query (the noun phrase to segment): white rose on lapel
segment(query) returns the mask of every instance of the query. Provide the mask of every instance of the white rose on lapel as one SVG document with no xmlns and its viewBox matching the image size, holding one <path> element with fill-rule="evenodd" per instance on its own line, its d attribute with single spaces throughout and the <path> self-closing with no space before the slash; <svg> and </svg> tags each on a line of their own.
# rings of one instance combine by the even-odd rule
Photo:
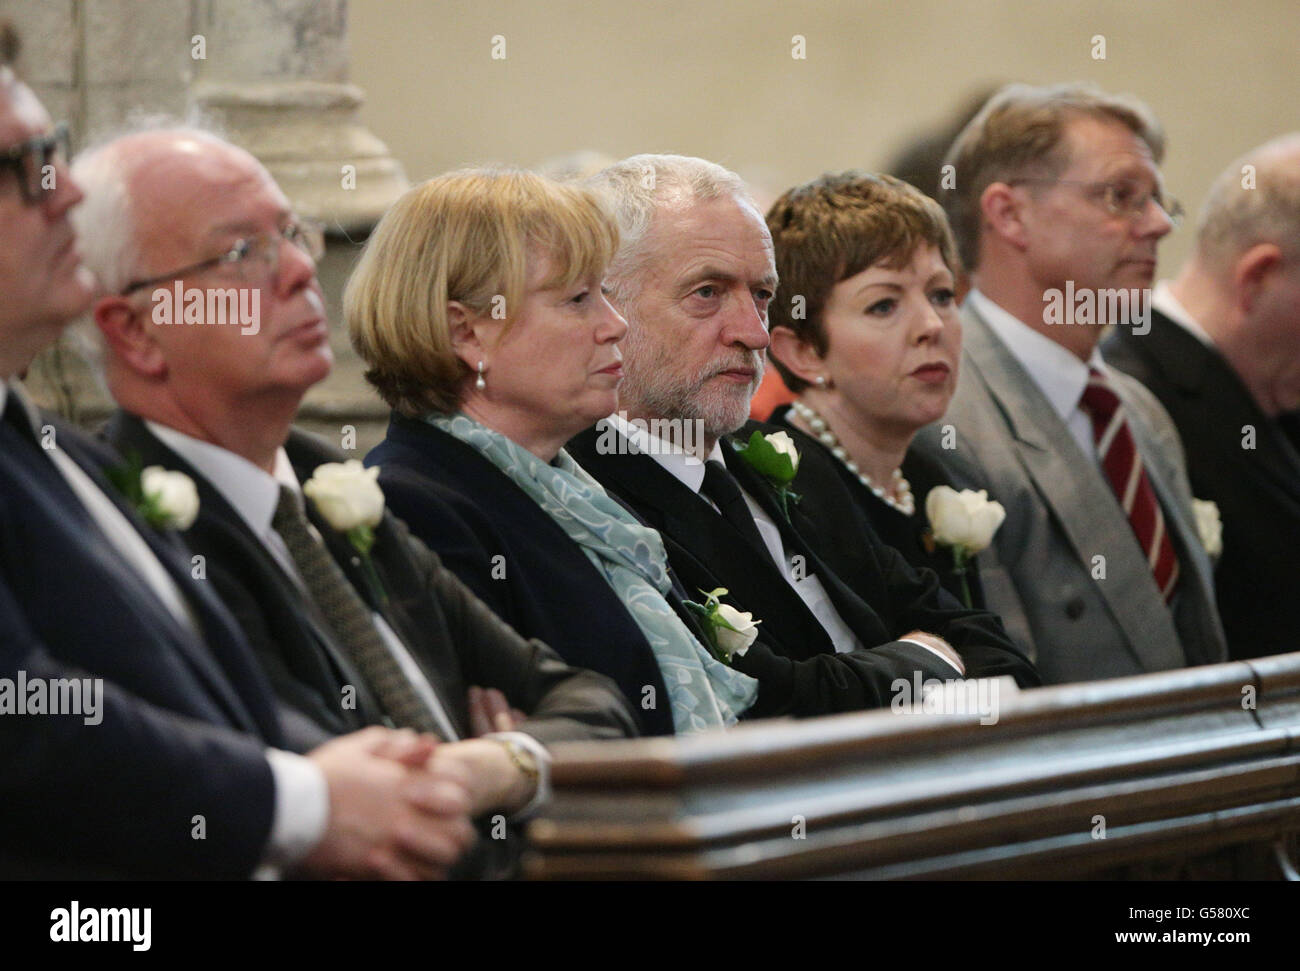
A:
<svg viewBox="0 0 1300 971">
<path fill-rule="evenodd" d="M 1218 558 L 1222 553 L 1222 524 L 1219 510 L 1215 502 L 1206 500 L 1193 499 L 1193 507 L 1198 533 L 1208 555 L 1212 558 Z"/>
<path fill-rule="evenodd" d="M 140 486 L 145 501 L 158 516 L 159 524 L 183 531 L 191 527 L 199 511 L 199 498 L 195 484 L 191 478 L 181 472 L 169 471 L 160 466 L 150 466 L 143 469 L 140 475 Z"/>
<path fill-rule="evenodd" d="M 715 628 L 718 648 L 725 654 L 728 660 L 735 656 L 743 656 L 756 639 L 758 634 L 758 622 L 753 621 L 751 612 L 743 612 L 728 604 L 719 604 L 716 613 L 718 621 Z"/>
<path fill-rule="evenodd" d="M 360 461 L 354 459 L 341 463 L 330 463 L 319 466 L 309 481 L 303 485 L 303 493 L 312 500 L 321 515 L 332 528 L 341 532 L 349 532 L 359 527 L 375 528 L 382 521 L 384 509 L 384 496 L 377 482 L 379 467 L 366 469 Z"/>
<path fill-rule="evenodd" d="M 783 430 L 763 436 L 778 454 L 789 456 L 793 469 L 797 473 L 800 457 L 794 442 L 790 436 Z"/>
<path fill-rule="evenodd" d="M 930 491 L 926 499 L 926 512 L 936 544 L 963 549 L 965 556 L 973 556 L 987 547 L 1005 518 L 1005 508 L 999 503 L 988 499 L 986 490 L 963 490 L 959 492 L 948 486 L 937 486 Z"/>
</svg>

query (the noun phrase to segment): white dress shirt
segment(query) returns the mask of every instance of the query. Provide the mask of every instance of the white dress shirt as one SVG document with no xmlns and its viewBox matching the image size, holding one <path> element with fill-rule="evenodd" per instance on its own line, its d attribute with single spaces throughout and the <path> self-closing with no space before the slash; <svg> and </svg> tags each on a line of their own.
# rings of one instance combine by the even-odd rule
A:
<svg viewBox="0 0 1300 971">
<path fill-rule="evenodd" d="M 1090 415 L 1079 406 L 1089 378 L 1089 368 L 1094 367 L 1108 377 L 1110 372 L 1096 346 L 1087 362 L 1082 361 L 1072 352 L 1024 323 L 974 288 L 965 298 L 1032 378 L 1066 426 L 1084 454 L 1097 461 L 1097 453 L 1093 424 Z"/>
<path fill-rule="evenodd" d="M 760 535 L 774 563 L 781 567 L 781 573 L 829 636 L 838 654 L 865 648 L 839 614 L 823 584 L 803 563 L 797 570 L 794 557 L 787 556 L 779 528 L 757 502 L 742 487 L 741 492 L 752 515 Z M 721 442 L 716 442 L 710 454 L 702 461 L 697 453 L 689 453 L 642 428 L 630 424 L 616 413 L 608 419 L 626 438 L 686 486 L 716 509 L 716 505 L 700 492 L 705 476 L 705 461 L 717 461 L 726 467 Z M 949 660 L 929 645 L 910 639 L 901 639 L 926 649 L 960 672 Z"/>
</svg>

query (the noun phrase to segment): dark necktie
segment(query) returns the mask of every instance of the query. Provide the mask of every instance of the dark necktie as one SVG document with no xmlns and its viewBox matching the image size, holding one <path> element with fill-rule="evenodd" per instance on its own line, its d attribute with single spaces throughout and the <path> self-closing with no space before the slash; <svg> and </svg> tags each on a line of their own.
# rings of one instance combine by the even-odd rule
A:
<svg viewBox="0 0 1300 971">
<path fill-rule="evenodd" d="M 705 463 L 705 475 L 701 491 L 716 504 L 724 519 L 728 522 L 758 550 L 771 555 L 761 536 L 738 483 L 721 461 L 710 460 Z"/>
<path fill-rule="evenodd" d="M 416 692 L 376 627 L 370 609 L 357 593 L 321 541 L 312 532 L 295 491 L 283 486 L 271 525 L 283 539 L 307 589 L 345 650 L 396 725 L 443 736 L 436 717 Z"/>
<path fill-rule="evenodd" d="M 1081 400 L 1081 406 L 1092 419 L 1100 463 L 1146 557 L 1165 602 L 1169 602 L 1177 585 L 1179 566 L 1174 547 L 1166 529 L 1163 513 L 1142 462 L 1118 396 L 1100 371 L 1091 367 L 1089 380 Z"/>
</svg>

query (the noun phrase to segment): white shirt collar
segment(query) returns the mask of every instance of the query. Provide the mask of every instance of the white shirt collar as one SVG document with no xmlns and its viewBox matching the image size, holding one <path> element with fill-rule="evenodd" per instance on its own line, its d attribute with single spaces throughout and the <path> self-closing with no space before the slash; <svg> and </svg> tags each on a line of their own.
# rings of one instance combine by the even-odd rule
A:
<svg viewBox="0 0 1300 971">
<path fill-rule="evenodd" d="M 271 531 L 271 524 L 279 500 L 280 486 L 284 485 L 296 492 L 302 491 L 284 447 L 277 449 L 273 476 L 244 458 L 222 447 L 194 438 L 169 427 L 147 420 L 146 425 L 153 434 L 200 472 L 245 520 L 257 536 L 264 537 Z"/>
<path fill-rule="evenodd" d="M 1099 351 L 1095 346 L 1088 362 L 1084 362 L 1067 349 L 1024 323 L 976 289 L 971 289 L 966 299 L 1031 377 L 1059 416 L 1066 421 L 1078 406 L 1088 381 L 1090 367 L 1095 367 L 1104 374 L 1109 374 Z"/>
<path fill-rule="evenodd" d="M 1160 281 L 1155 288 L 1152 299 L 1152 306 L 1189 332 L 1208 348 L 1216 349 L 1213 339 L 1199 324 L 1173 294 L 1168 281 Z"/>
<path fill-rule="evenodd" d="M 671 474 L 694 492 L 699 493 L 705 477 L 705 466 L 697 454 L 685 450 L 665 439 L 652 433 L 648 424 L 640 419 L 632 423 L 616 412 L 607 419 L 617 430 L 643 454 L 647 454 Z M 716 460 L 725 463 L 720 439 L 704 461 Z"/>
</svg>

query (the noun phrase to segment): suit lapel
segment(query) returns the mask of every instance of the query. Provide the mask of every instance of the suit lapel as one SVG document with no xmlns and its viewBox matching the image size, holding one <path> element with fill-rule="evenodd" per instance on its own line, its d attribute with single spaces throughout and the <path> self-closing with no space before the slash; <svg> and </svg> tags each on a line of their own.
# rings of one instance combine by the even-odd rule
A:
<svg viewBox="0 0 1300 971">
<path fill-rule="evenodd" d="M 444 655 L 453 656 L 455 651 L 440 610 L 432 617 L 428 610 L 437 607 L 433 593 L 421 584 L 406 550 L 401 548 L 403 533 L 397 529 L 393 515 L 385 510 L 383 522 L 376 528 L 371 557 L 382 590 L 375 589 L 359 555 L 345 536 L 325 522 L 312 501 L 305 502 L 308 517 L 322 537 L 329 552 L 354 589 L 370 609 L 381 616 L 419 667 L 446 715 L 458 732 L 464 734 L 467 717 L 464 701 L 447 697 L 447 686 L 458 681 L 453 671 L 443 669 L 439 662 Z M 294 433 L 285 447 L 300 481 L 307 481 L 320 463 L 319 456 L 312 455 Z M 424 618 L 418 625 L 415 618 Z"/>
<path fill-rule="evenodd" d="M 1094 556 L 1104 556 L 1107 576 L 1126 578 L 1120 582 L 1097 581 L 1097 589 L 1125 634 L 1126 647 L 1146 670 L 1161 670 L 1185 665 L 1172 616 L 1152 618 L 1150 606 L 1162 601 L 1154 577 L 1133 536 L 1132 529 L 1097 464 L 1081 451 L 1071 432 L 1025 370 L 968 304 L 964 311 L 964 380 L 978 380 L 997 406 L 1013 438 L 1015 450 L 1042 503 L 1050 509 L 1085 569 L 1096 576 Z M 1165 630 L 1166 636 L 1158 640 L 1149 636 L 1153 621 Z"/>
<path fill-rule="evenodd" d="M 767 550 L 757 551 L 703 497 L 695 493 L 651 457 L 624 450 L 605 455 L 590 446 L 601 426 L 579 437 L 576 449 L 584 466 L 610 490 L 621 494 L 650 525 L 661 532 L 681 576 L 707 576 L 714 586 L 725 586 L 732 592 L 729 601 L 767 621 L 763 635 L 796 659 L 834 650 L 829 637 L 803 601 L 781 575 Z M 690 599 L 699 600 L 702 591 L 687 589 Z"/>
<path fill-rule="evenodd" d="M 84 453 L 78 456 L 73 449 L 64 450 L 95 480 L 95 484 L 113 501 L 133 525 L 182 593 L 202 634 L 202 641 L 177 623 L 168 611 L 161 611 L 183 656 L 196 675 L 237 724 L 273 742 L 281 738 L 278 719 L 268 701 L 273 695 L 269 683 L 252 656 L 241 633 L 224 607 L 202 584 L 195 582 L 190 572 L 189 552 L 173 533 L 163 533 L 143 522 L 102 472 L 99 464 L 108 457 Z M 157 443 L 171 461 L 164 463 L 169 469 L 183 471 L 198 483 L 201 479 L 189 465 Z M 235 684 L 255 684 L 259 691 L 239 694 L 231 687 Z M 152 438 L 139 420 L 131 417 L 138 427 L 136 442 L 142 434 Z M 124 421 L 129 417 L 122 413 L 118 414 Z"/>
</svg>

